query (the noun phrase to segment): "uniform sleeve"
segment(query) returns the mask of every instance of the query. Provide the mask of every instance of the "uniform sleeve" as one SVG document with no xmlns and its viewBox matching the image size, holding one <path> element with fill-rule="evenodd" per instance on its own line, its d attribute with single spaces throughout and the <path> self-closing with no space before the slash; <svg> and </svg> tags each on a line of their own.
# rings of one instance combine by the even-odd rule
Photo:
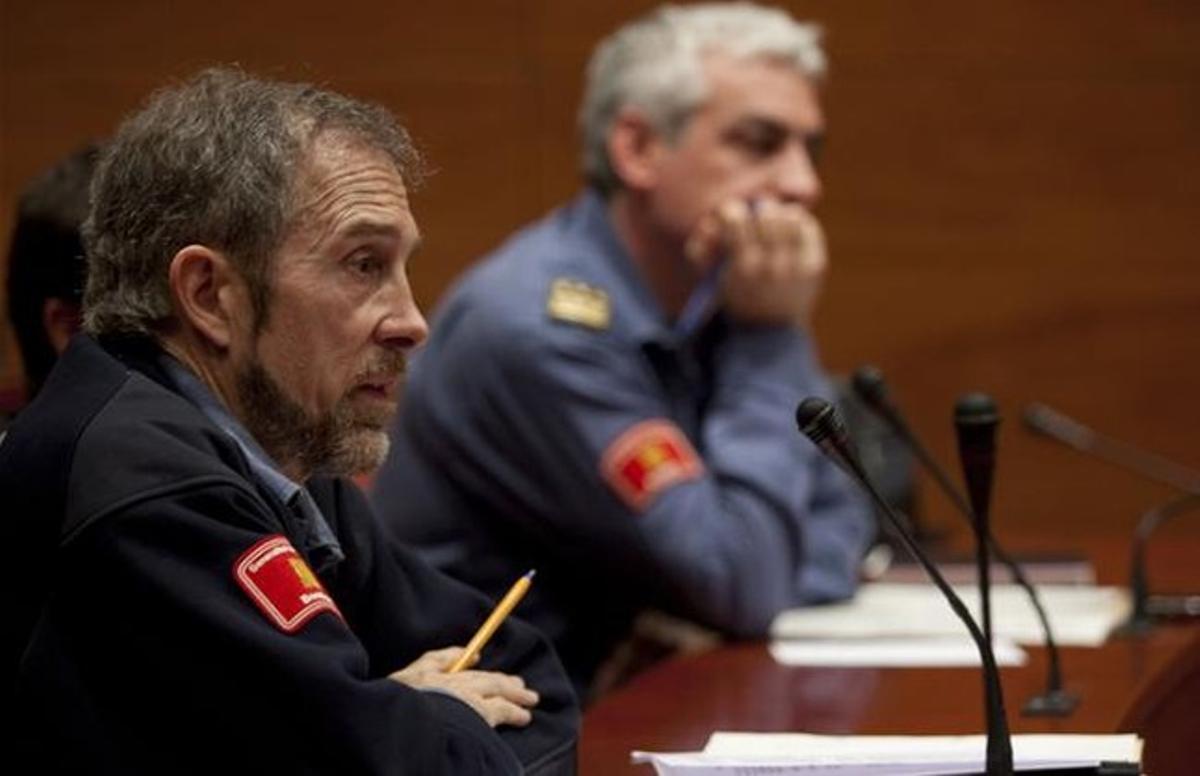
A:
<svg viewBox="0 0 1200 776">
<path fill-rule="evenodd" d="M 490 613 L 493 603 L 476 591 L 432 568 L 413 552 L 385 534 L 362 493 L 350 482 L 339 480 L 321 482 L 310 488 L 323 512 L 334 520 L 348 558 L 334 584 L 354 606 L 344 612 L 368 653 L 372 674 L 385 675 L 410 663 L 425 651 L 466 643 Z M 503 741 L 515 752 L 528 776 L 573 775 L 580 718 L 577 701 L 563 668 L 548 641 L 536 629 L 510 616 L 486 645 L 477 668 L 521 676 L 540 696 L 530 725 L 520 728 L 505 726 L 496 730 Z"/>
<path fill-rule="evenodd" d="M 563 561 L 594 570 L 608 584 L 632 586 L 659 605 L 737 636 L 764 635 L 774 615 L 787 607 L 850 596 L 872 523 L 868 510 L 850 489 L 850 483 L 795 430 L 793 410 L 804 396 L 830 393 L 804 335 L 791 329 L 733 329 L 714 356 L 715 388 L 705 407 L 698 434 L 688 439 L 673 421 L 672 401 L 646 357 L 603 333 L 566 325 L 551 328 L 548 336 L 517 336 L 481 319 L 458 321 L 460 352 L 441 352 L 429 380 L 446 381 L 438 402 L 469 404 L 444 414 L 472 416 L 471 429 L 437 425 L 438 410 L 411 422 L 428 430 L 416 438 L 451 450 L 451 456 L 476 461 L 489 475 L 479 478 L 486 500 L 500 505 Z"/>
<path fill-rule="evenodd" d="M 230 769 L 282 773 L 521 773 L 511 748 L 468 706 L 449 696 L 412 690 L 372 670 L 367 650 L 351 630 L 340 602 L 321 599 L 321 586 L 293 552 L 261 502 L 238 487 L 209 486 L 146 500 L 97 520 L 70 540 L 60 553 L 62 572 L 34 653 L 67 668 L 26 666 L 28 676 L 42 676 L 38 700 L 50 715 L 60 710 L 105 738 L 120 770 L 153 772 L 148 764 L 165 755 L 159 769 L 218 772 Z M 61 688 L 88 687 L 83 696 Z"/>
</svg>

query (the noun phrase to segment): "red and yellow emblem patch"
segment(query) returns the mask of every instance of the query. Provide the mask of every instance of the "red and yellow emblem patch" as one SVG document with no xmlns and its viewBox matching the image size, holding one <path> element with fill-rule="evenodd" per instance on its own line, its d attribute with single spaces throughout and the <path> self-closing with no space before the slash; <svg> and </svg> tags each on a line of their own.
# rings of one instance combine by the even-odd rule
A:
<svg viewBox="0 0 1200 776">
<path fill-rule="evenodd" d="M 603 454 L 600 467 L 602 476 L 623 500 L 635 511 L 641 512 L 656 494 L 677 483 L 699 477 L 705 472 L 701 460 L 687 439 L 675 424 L 664 419 L 657 418 L 640 422 L 622 433 Z"/>
<path fill-rule="evenodd" d="M 260 540 L 236 560 L 234 567 L 234 577 L 242 588 L 272 622 L 286 633 L 293 633 L 318 614 L 326 610 L 344 620 L 336 604 L 307 564 L 287 539 L 279 534 Z"/>
</svg>

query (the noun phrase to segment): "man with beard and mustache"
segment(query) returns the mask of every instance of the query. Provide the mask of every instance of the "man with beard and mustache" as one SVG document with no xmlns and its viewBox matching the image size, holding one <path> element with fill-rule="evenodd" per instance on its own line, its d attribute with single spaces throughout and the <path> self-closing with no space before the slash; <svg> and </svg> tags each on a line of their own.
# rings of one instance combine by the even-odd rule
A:
<svg viewBox="0 0 1200 776">
<path fill-rule="evenodd" d="M 0 482 L 21 553 L 10 565 L 18 612 L 9 647 L 19 760 L 50 772 L 572 773 L 578 722 L 577 705 L 560 665 L 544 638 L 518 621 L 508 621 L 468 671 L 447 671 L 491 608 L 487 599 L 439 574 L 382 535 L 362 496 L 344 476 L 372 469 L 383 459 L 407 353 L 427 336 L 407 280 L 407 262 L 420 240 L 407 195 L 421 175 L 419 159 L 403 129 L 382 109 L 305 85 L 263 82 L 232 70 L 212 70 L 157 96 L 123 125 L 99 162 L 85 235 L 89 257 L 84 326 L 0 448 Z"/>
</svg>

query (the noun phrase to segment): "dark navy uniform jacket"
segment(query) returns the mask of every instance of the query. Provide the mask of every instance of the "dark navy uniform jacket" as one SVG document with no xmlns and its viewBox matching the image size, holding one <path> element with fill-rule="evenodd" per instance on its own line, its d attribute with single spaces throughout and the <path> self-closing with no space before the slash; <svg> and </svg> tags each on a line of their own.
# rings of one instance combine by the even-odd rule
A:
<svg viewBox="0 0 1200 776">
<path fill-rule="evenodd" d="M 668 323 L 609 225 L 604 200 L 592 191 L 519 234 L 476 267 L 448 294 L 433 321 L 431 338 L 415 359 L 390 458 L 376 477 L 372 501 L 388 526 L 440 568 L 496 596 L 526 570 L 537 568 L 537 580 L 520 612 L 552 637 L 577 686 L 586 686 L 600 662 L 626 632 L 637 609 L 653 606 L 741 637 L 763 636 L 780 609 L 850 596 L 874 520 L 847 480 L 796 429 L 792 413 L 806 395 L 831 395 L 806 334 L 792 328 L 738 326 L 719 315 L 695 337 L 680 336 Z"/>
<path fill-rule="evenodd" d="M 23 412 L 0 447 L 0 493 L 4 494 L 11 609 L 9 702 L 18 761 L 36 772 L 121 773 L 458 774 L 573 773 L 578 711 L 568 680 L 544 637 L 511 619 L 484 650 L 480 667 L 520 675 L 542 695 L 529 727 L 492 729 L 470 707 L 446 693 L 418 691 L 386 677 L 431 649 L 465 643 L 491 610 L 490 601 L 441 574 L 383 535 L 358 488 L 344 480 L 313 478 L 305 490 L 331 530 L 323 537 L 304 527 L 303 516 L 255 477 L 235 440 L 171 387 L 161 352 L 146 342 L 105 349 L 85 336 L 75 340 L 34 403 Z M 312 550 L 323 541 L 338 550 L 319 558 Z"/>
</svg>

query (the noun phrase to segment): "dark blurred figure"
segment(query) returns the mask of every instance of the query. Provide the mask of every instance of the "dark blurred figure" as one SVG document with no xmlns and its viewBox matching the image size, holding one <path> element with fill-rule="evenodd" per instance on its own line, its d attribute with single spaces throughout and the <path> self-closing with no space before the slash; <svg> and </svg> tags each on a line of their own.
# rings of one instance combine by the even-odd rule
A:
<svg viewBox="0 0 1200 776">
<path fill-rule="evenodd" d="M 8 259 L 7 306 L 22 356 L 26 387 L 25 402 L 35 395 L 70 338 L 79 328 L 85 264 L 80 236 L 80 227 L 88 212 L 89 188 L 100 146 L 89 144 L 73 153 L 32 181 L 20 196 Z"/>
</svg>

